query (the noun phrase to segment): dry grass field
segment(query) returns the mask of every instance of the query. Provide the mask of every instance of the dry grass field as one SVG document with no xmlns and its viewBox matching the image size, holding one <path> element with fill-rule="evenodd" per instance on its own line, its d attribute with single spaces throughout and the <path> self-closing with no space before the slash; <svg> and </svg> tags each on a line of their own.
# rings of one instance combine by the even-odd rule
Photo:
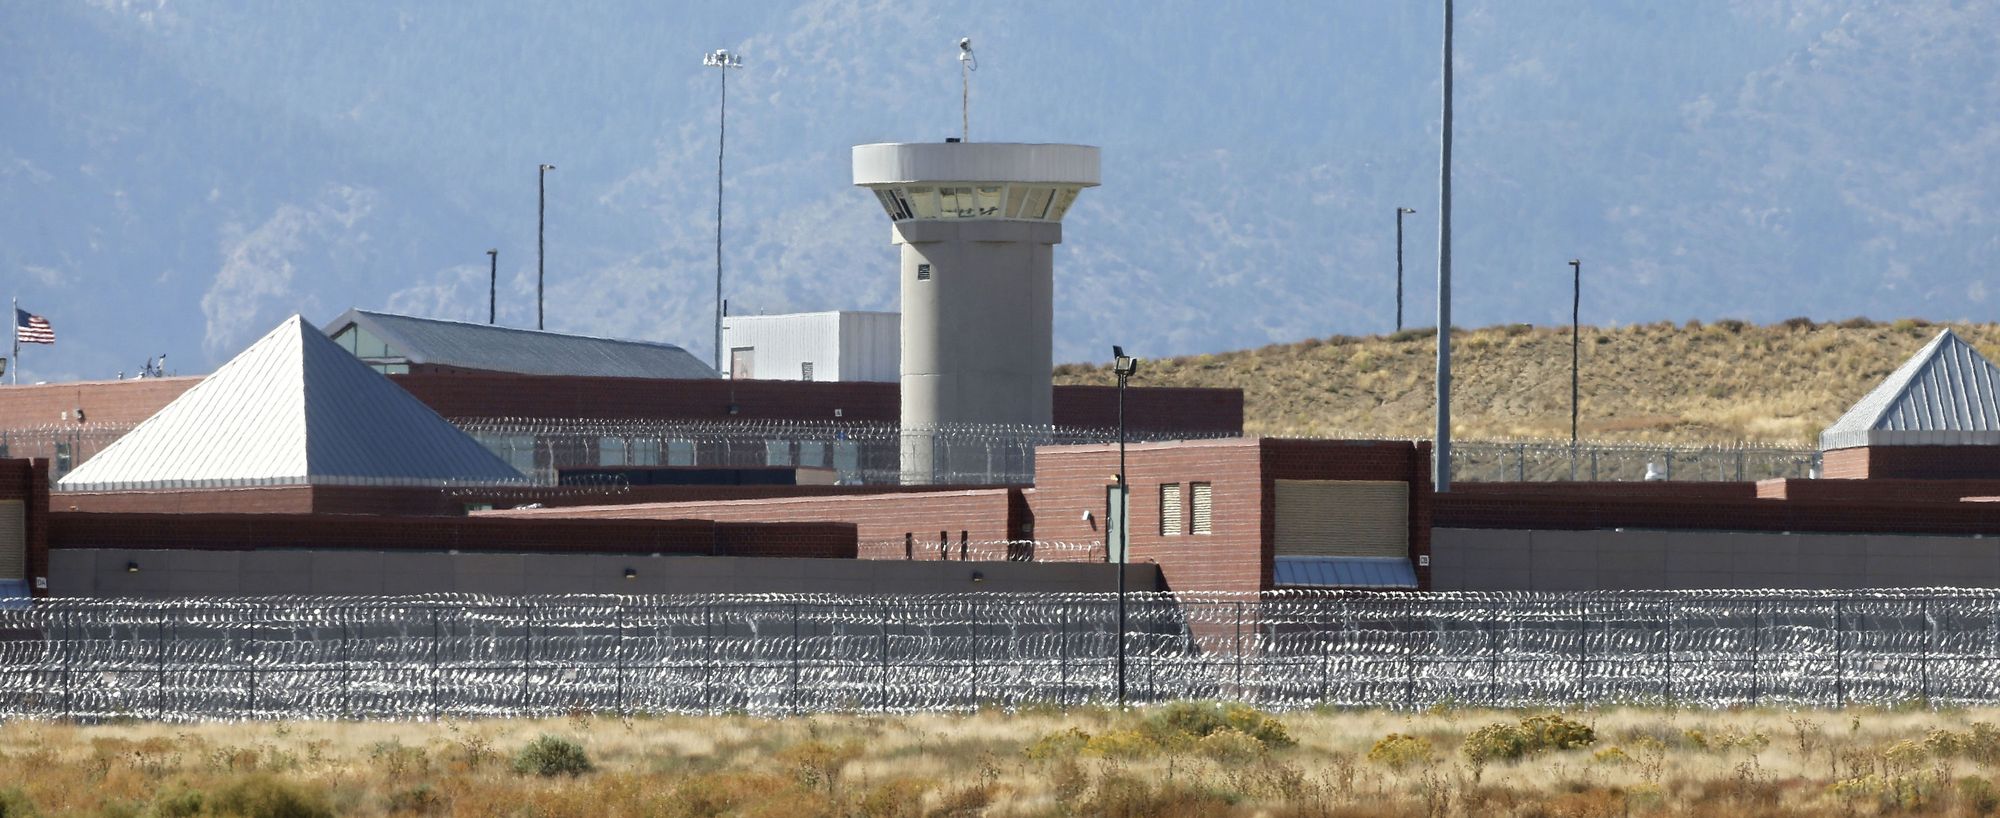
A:
<svg viewBox="0 0 2000 818">
<path fill-rule="evenodd" d="M 1911 319 L 1880 323 L 1859 319 L 1823 324 L 1794 319 L 1766 327 L 1734 321 L 1647 324 L 1607 329 L 1584 327 L 1581 349 L 1581 436 L 1592 440 L 1692 443 L 1752 442 L 1812 447 L 1819 432 L 1938 332 L 1941 326 Z M 1134 385 L 1238 387 L 1245 391 L 1247 433 L 1272 436 L 1430 437 L 1432 423 L 1435 353 L 1434 330 L 1412 330 L 1393 336 L 1331 337 L 1238 352 L 1148 361 Z M 1454 332 L 1454 434 L 1471 439 L 1568 439 L 1571 347 L 1569 329 L 1515 325 Z M 2000 324 L 1950 325 L 1988 355 L 2000 355 Z M 1112 383 L 1107 367 L 1069 364 L 1057 368 L 1056 383 Z"/>
<path fill-rule="evenodd" d="M 1125 713 L 1102 709 L 909 716 L 574 718 L 424 723 L 67 724 L 16 722 L 0 725 L 0 816 L 504 816 L 1436 816 L 1630 816 L 1989 815 L 2000 809 L 2000 711 L 1589 710 L 1557 714 L 1476 710 L 1309 712 L 1270 717 L 1246 708 L 1190 703 Z"/>
</svg>

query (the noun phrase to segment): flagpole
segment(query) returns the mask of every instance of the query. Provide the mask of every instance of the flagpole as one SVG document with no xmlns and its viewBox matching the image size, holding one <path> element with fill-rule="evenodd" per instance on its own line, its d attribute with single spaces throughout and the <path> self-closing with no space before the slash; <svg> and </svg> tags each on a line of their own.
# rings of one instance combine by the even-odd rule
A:
<svg viewBox="0 0 2000 818">
<path fill-rule="evenodd" d="M 12 385 L 18 385 L 18 379 L 20 366 L 19 361 L 19 321 L 18 296 L 12 299 L 13 314 L 10 319 L 15 325 L 13 332 L 12 351 L 12 357 L 9 361 Z"/>
</svg>

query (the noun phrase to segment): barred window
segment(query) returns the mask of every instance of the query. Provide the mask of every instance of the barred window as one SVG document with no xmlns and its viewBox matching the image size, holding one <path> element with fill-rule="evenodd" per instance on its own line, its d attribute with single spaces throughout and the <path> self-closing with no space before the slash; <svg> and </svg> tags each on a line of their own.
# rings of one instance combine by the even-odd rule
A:
<svg viewBox="0 0 2000 818">
<path fill-rule="evenodd" d="M 1197 535 L 1206 535 L 1212 533 L 1211 518 L 1212 510 L 1212 492 L 1211 483 L 1190 483 L 1192 498 L 1193 516 L 1191 533 Z"/>
<path fill-rule="evenodd" d="M 1183 511 L 1181 486 L 1177 483 L 1160 484 L 1160 506 L 1159 533 L 1163 536 L 1177 536 L 1183 534 Z"/>
</svg>

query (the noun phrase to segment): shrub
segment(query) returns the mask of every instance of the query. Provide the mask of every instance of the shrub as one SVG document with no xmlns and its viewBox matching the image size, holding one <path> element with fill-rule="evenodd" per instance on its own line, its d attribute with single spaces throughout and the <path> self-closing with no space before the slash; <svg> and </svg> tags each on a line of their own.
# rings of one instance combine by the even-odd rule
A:
<svg viewBox="0 0 2000 818">
<path fill-rule="evenodd" d="M 1879 325 L 1867 317 L 1856 316 L 1837 322 L 1836 326 L 1845 329 L 1870 329 Z"/>
<path fill-rule="evenodd" d="M 441 811 L 444 805 L 444 799 L 429 784 L 420 784 L 414 787 L 392 793 L 387 801 L 388 810 L 393 813 L 410 813 L 426 815 Z"/>
<path fill-rule="evenodd" d="M 1432 338 L 1437 334 L 1435 328 L 1412 328 L 1395 332 L 1387 338 L 1391 343 L 1401 343 Z"/>
<path fill-rule="evenodd" d="M 1367 755 L 1370 762 L 1398 771 L 1417 765 L 1430 763 L 1434 758 L 1433 746 L 1428 739 L 1391 732 L 1372 746 Z"/>
<path fill-rule="evenodd" d="M 1516 760 L 1529 753 L 1528 737 L 1516 724 L 1494 723 L 1477 729 L 1467 735 L 1460 748 L 1461 754 L 1468 760 L 1477 764 L 1495 760 Z"/>
<path fill-rule="evenodd" d="M 1900 332 L 1907 332 L 1912 331 L 1930 326 L 1929 322 L 1923 319 L 1910 318 L 1896 319 L 1890 326 L 1892 330 Z"/>
<path fill-rule="evenodd" d="M 1182 701 L 1169 704 L 1153 713 L 1145 723 L 1145 731 L 1154 743 L 1168 747 L 1182 747 L 1189 746 L 1219 731 L 1232 730 L 1254 739 L 1271 749 L 1290 747 L 1296 743 L 1281 722 L 1267 713 L 1239 703 L 1224 704 L 1198 701 Z"/>
<path fill-rule="evenodd" d="M 1925 749 L 1939 758 L 1962 757 L 1984 764 L 2000 763 L 2000 728 L 1988 722 L 1972 722 L 1965 731 L 1955 731 L 1944 729 L 1932 729 L 1924 740 Z"/>
<path fill-rule="evenodd" d="M 1548 749 L 1563 750 L 1583 748 L 1595 743 L 1596 737 L 1593 727 L 1554 713 L 1525 718 L 1521 722 L 1521 727 L 1528 737 L 1532 752 Z"/>
<path fill-rule="evenodd" d="M 1749 326 L 1747 322 L 1737 319 L 1722 319 L 1717 321 L 1712 325 L 1733 334 L 1740 333 Z"/>
<path fill-rule="evenodd" d="M 1976 814 L 1984 815 L 2000 811 L 2000 794 L 1987 779 L 1977 776 L 1966 776 L 1957 780 L 1957 789 L 1960 800 Z"/>
<path fill-rule="evenodd" d="M 1081 750 L 1084 754 L 1101 757 L 1136 758 L 1154 754 L 1161 749 L 1160 745 L 1147 734 L 1136 730 L 1119 730 L 1108 732 L 1091 737 Z"/>
<path fill-rule="evenodd" d="M 211 813 L 248 818 L 332 818 L 334 813 L 321 794 L 267 774 L 259 774 L 242 779 L 219 790 L 206 805 Z"/>
<path fill-rule="evenodd" d="M 591 770 L 592 766 L 583 748 L 576 743 L 551 735 L 545 734 L 527 745 L 515 756 L 514 767 L 517 773 L 551 777 L 559 775 L 576 776 Z"/>
<path fill-rule="evenodd" d="M 1780 324 L 1787 329 L 1792 330 L 1811 330 L 1816 328 L 1817 324 L 1811 319 L 1807 317 L 1794 317 L 1783 320 Z"/>
<path fill-rule="evenodd" d="M 1036 761 L 1046 761 L 1054 759 L 1072 757 L 1084 749 L 1092 739 L 1092 734 L 1075 727 L 1069 727 L 1044 735 L 1023 751 L 1028 759 Z"/>
<path fill-rule="evenodd" d="M 1224 728 L 1202 738 L 1195 743 L 1195 751 L 1205 757 L 1225 762 L 1250 760 L 1263 754 L 1266 750 L 1265 743 L 1241 731 L 1231 728 Z"/>
<path fill-rule="evenodd" d="M 1593 754 L 1593 758 L 1597 763 L 1617 766 L 1630 763 L 1631 757 L 1619 747 L 1613 746 L 1598 751 Z"/>
<path fill-rule="evenodd" d="M 202 813 L 204 798 L 201 792 L 187 789 L 181 789 L 164 793 L 155 798 L 150 807 L 150 813 L 153 818 L 194 818 Z"/>
<path fill-rule="evenodd" d="M 22 791 L 17 788 L 0 789 L 0 818 L 33 818 L 39 814 L 38 810 Z"/>
<path fill-rule="evenodd" d="M 1461 746 L 1461 755 L 1476 763 L 1498 760 L 1510 761 L 1547 750 L 1567 750 L 1588 747 L 1596 742 L 1595 731 L 1589 725 L 1553 713 L 1523 718 L 1518 724 L 1494 723 L 1478 729 L 1469 734 Z"/>
</svg>

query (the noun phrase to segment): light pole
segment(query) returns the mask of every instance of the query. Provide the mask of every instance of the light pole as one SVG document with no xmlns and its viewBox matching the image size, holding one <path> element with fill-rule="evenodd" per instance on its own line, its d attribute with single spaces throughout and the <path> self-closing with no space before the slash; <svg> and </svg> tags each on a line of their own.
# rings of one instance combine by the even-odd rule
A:
<svg viewBox="0 0 2000 818">
<path fill-rule="evenodd" d="M 1437 306 L 1436 424 L 1434 451 L 1433 481 L 1435 493 L 1445 493 L 1449 490 L 1451 465 L 1450 440 L 1450 274 L 1451 160 L 1453 97 L 1453 0 L 1444 0 L 1442 63 L 1442 122 L 1440 148 L 1440 231 Z"/>
<path fill-rule="evenodd" d="M 1113 345 L 1114 370 L 1117 380 L 1118 463 L 1117 484 L 1118 512 L 1106 516 L 1116 521 L 1117 528 L 1112 539 L 1118 550 L 1117 567 L 1117 627 L 1116 694 L 1119 707 L 1124 708 L 1126 701 L 1126 636 L 1127 624 L 1125 571 L 1128 559 L 1129 543 L 1129 484 L 1126 472 L 1126 431 L 1123 411 L 1125 390 L 1128 380 L 1138 370 L 1139 360 L 1126 355 L 1120 346 Z"/>
<path fill-rule="evenodd" d="M 537 311 L 537 330 L 544 330 L 545 229 L 546 172 L 555 168 L 554 164 L 539 164 L 538 201 L 538 240 Z"/>
<path fill-rule="evenodd" d="M 486 251 L 490 261 L 489 276 L 489 325 L 496 323 L 497 285 L 497 248 Z"/>
<path fill-rule="evenodd" d="M 1575 451 L 1578 444 L 1580 338 L 1580 259 L 1573 259 L 1568 262 L 1573 271 L 1572 347 L 1572 403 L 1571 422 L 1572 474 L 1573 481 L 1575 476 Z"/>
<path fill-rule="evenodd" d="M 1404 240 L 1403 216 L 1415 213 L 1414 209 L 1399 206 L 1396 211 L 1397 246 L 1396 251 L 1397 272 L 1396 279 L 1396 298 L 1395 331 L 1399 333 L 1403 330 L 1403 308 L 1404 296 L 1403 281 L 1404 265 L 1403 260 Z"/>
<path fill-rule="evenodd" d="M 714 324 L 714 368 L 721 373 L 723 364 L 723 310 L 722 301 L 723 279 L 723 208 L 724 152 L 726 145 L 726 80 L 728 69 L 742 67 L 741 57 L 723 49 L 704 55 L 703 66 L 717 68 L 720 79 L 720 91 L 718 113 L 718 134 L 716 230 L 716 276 Z"/>
</svg>

